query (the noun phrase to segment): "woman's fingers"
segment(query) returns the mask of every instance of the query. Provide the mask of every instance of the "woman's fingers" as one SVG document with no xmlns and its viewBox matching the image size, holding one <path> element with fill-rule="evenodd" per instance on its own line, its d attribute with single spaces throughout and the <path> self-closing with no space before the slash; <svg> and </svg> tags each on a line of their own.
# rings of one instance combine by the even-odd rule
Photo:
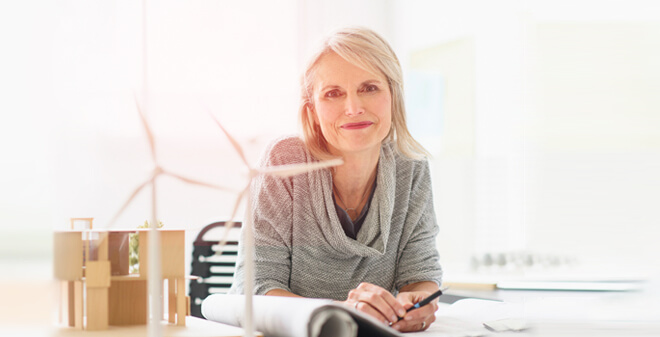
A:
<svg viewBox="0 0 660 337">
<path fill-rule="evenodd" d="M 405 310 L 403 307 L 390 292 L 381 287 L 368 283 L 361 283 L 357 288 L 349 292 L 349 299 L 355 302 L 363 302 L 357 305 L 357 309 L 371 315 L 380 320 L 394 323 L 398 321 L 399 317 L 403 317 L 405 314 Z"/>
<path fill-rule="evenodd" d="M 386 317 L 378 310 L 369 304 L 370 303 L 359 301 L 361 302 L 355 302 L 357 303 L 355 307 L 357 310 L 365 313 L 375 318 L 379 321 L 380 321 L 384 324 L 389 325 L 391 321 L 391 320 Z"/>
<path fill-rule="evenodd" d="M 391 327 L 401 332 L 410 332 L 423 331 L 427 329 L 428 329 L 431 324 L 435 319 L 434 317 L 433 319 L 427 320 L 422 320 L 421 323 L 419 322 L 401 323 L 397 323 Z M 431 323 L 427 323 L 427 321 L 429 322 Z"/>
<path fill-rule="evenodd" d="M 418 302 L 430 294 L 424 291 L 400 293 L 397 299 L 389 292 L 383 288 L 369 283 L 362 283 L 355 289 L 351 290 L 345 303 L 352 306 L 357 310 L 367 314 L 386 324 L 391 324 L 394 329 L 404 332 L 421 331 L 426 330 L 435 320 L 435 313 L 438 308 L 437 301 L 433 301 L 425 306 L 406 312 L 406 308 L 412 307 L 413 304 Z"/>
<path fill-rule="evenodd" d="M 405 317 L 391 326 L 398 331 L 405 332 L 419 331 L 426 330 L 435 320 L 435 313 L 437 305 L 429 304 L 425 306 L 418 309 L 413 310 L 407 313 Z"/>
<path fill-rule="evenodd" d="M 435 313 L 438 309 L 438 305 L 436 301 L 432 301 L 432 302 L 419 308 L 407 312 L 403 318 L 392 326 L 396 330 L 404 332 L 419 331 L 426 330 L 435 320 Z M 418 293 L 400 293 L 397 299 L 405 304 L 415 303 L 427 296 L 424 292 Z"/>
<path fill-rule="evenodd" d="M 369 303 L 372 307 L 380 312 L 390 322 L 394 323 L 405 314 L 405 310 L 403 307 L 390 292 L 378 286 L 372 284 L 364 283 L 357 288 L 363 290 L 359 294 L 358 298 L 361 301 Z"/>
</svg>

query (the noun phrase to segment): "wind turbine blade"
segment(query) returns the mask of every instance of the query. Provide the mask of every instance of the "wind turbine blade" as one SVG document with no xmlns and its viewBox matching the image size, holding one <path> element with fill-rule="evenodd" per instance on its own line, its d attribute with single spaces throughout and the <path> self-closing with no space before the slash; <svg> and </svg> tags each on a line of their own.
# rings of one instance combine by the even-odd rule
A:
<svg viewBox="0 0 660 337">
<path fill-rule="evenodd" d="M 235 193 L 237 191 L 232 189 L 208 183 L 203 182 L 196 180 L 184 177 L 180 175 L 167 171 L 163 171 L 164 174 L 170 176 L 174 178 L 182 181 L 186 183 L 201 186 L 207 187 L 219 190 L 224 191 Z"/>
<path fill-rule="evenodd" d="M 145 130 L 149 142 L 152 158 L 155 164 L 156 162 L 157 164 L 156 157 L 155 142 L 154 140 L 153 133 L 151 130 L 142 110 L 141 110 L 137 95 L 136 95 L 135 99 L 138 112 Z"/>
<path fill-rule="evenodd" d="M 152 177 L 137 187 L 123 205 L 118 212 L 117 212 L 109 223 L 107 227 L 110 228 L 114 225 L 115 222 L 136 196 L 141 190 L 154 180 L 155 177 L 152 174 Z"/>
<path fill-rule="evenodd" d="M 220 128 L 229 140 L 232 145 L 246 166 L 249 168 L 250 166 L 245 156 L 241 146 L 239 144 L 226 130 L 211 112 L 209 110 L 209 113 L 215 122 Z"/>
<path fill-rule="evenodd" d="M 343 160 L 339 159 L 333 159 L 326 161 L 309 163 L 286 165 L 274 166 L 259 168 L 255 170 L 260 173 L 264 174 L 277 176 L 282 177 L 287 177 L 303 173 L 343 164 Z"/>
<path fill-rule="evenodd" d="M 236 201 L 231 215 L 230 220 L 225 223 L 225 229 L 222 237 L 218 244 L 219 248 L 224 247 L 228 239 L 230 230 L 233 228 L 235 222 L 234 220 L 239 207 L 242 200 L 249 190 L 250 184 L 248 184 L 239 195 Z M 220 254 L 223 252 L 220 250 L 215 253 Z"/>
</svg>

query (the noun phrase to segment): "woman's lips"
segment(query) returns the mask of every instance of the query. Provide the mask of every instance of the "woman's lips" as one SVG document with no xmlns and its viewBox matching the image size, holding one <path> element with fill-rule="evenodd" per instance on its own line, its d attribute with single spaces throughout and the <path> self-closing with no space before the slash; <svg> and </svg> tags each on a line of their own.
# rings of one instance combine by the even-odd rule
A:
<svg viewBox="0 0 660 337">
<path fill-rule="evenodd" d="M 346 129 L 352 130 L 357 129 L 361 129 L 366 128 L 374 124 L 375 123 L 368 121 L 364 121 L 366 122 L 350 123 L 349 123 L 341 125 L 341 128 Z"/>
</svg>

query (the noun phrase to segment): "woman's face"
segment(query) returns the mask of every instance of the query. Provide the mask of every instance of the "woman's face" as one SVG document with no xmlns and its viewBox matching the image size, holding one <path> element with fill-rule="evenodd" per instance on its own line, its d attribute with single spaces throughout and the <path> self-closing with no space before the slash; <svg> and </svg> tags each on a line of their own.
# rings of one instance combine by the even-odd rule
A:
<svg viewBox="0 0 660 337">
<path fill-rule="evenodd" d="M 317 64 L 313 95 L 314 113 L 315 123 L 319 125 L 324 136 L 328 143 L 330 152 L 337 155 L 368 153 L 375 151 L 379 153 L 381 143 L 390 131 L 392 120 L 392 101 L 390 89 L 385 76 L 381 74 L 373 74 L 348 62 L 335 53 L 328 53 L 321 58 Z"/>
</svg>

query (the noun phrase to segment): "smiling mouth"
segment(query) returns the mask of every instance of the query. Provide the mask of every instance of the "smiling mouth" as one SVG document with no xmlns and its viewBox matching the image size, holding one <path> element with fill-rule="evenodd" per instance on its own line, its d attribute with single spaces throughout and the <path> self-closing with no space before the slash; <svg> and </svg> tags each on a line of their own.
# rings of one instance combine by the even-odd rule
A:
<svg viewBox="0 0 660 337">
<path fill-rule="evenodd" d="M 352 130 L 355 129 L 361 129 L 366 128 L 374 124 L 375 123 L 368 121 L 364 121 L 366 122 L 353 123 L 349 123 L 341 125 L 341 128 L 346 129 Z"/>
</svg>

